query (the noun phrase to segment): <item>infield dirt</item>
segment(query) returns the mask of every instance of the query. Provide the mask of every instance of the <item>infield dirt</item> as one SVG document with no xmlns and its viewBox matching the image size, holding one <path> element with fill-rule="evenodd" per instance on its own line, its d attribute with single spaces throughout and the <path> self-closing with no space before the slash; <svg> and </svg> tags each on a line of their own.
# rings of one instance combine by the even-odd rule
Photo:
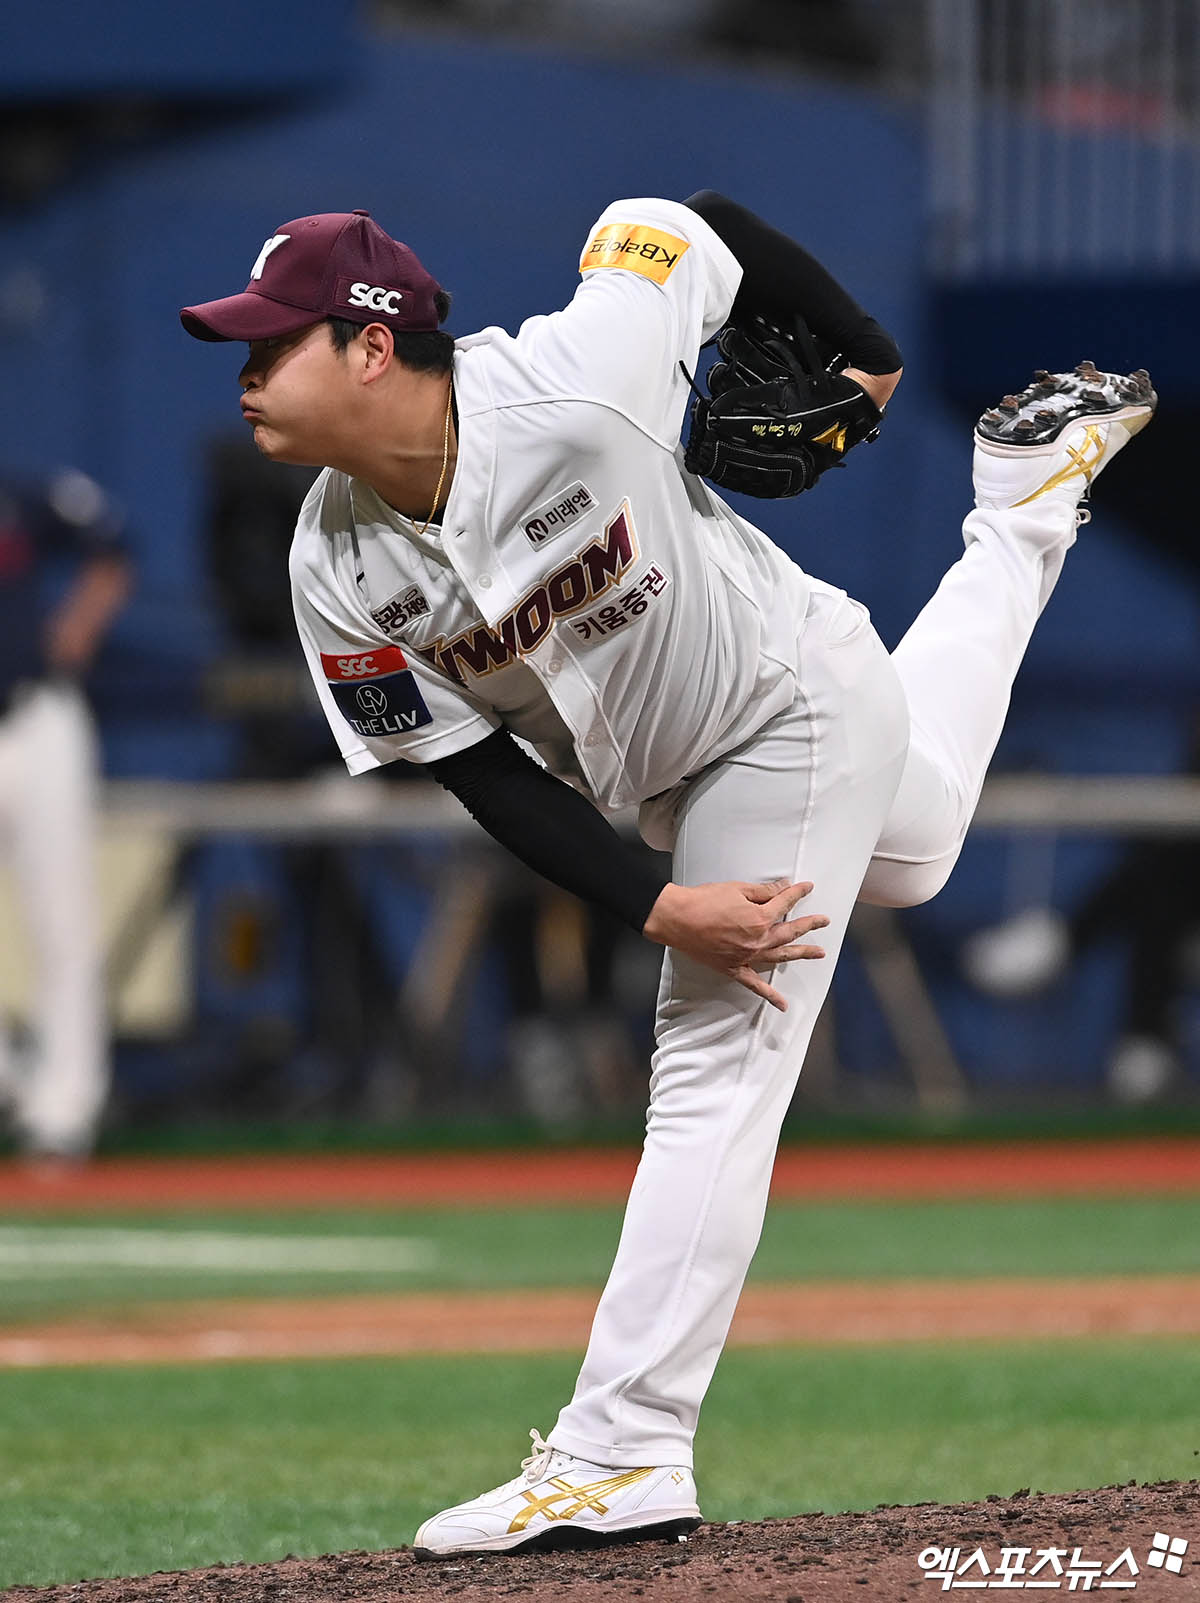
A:
<svg viewBox="0 0 1200 1603">
<path fill-rule="evenodd" d="M 584 1349 L 597 1299 L 593 1291 L 542 1289 L 479 1293 L 450 1292 L 259 1300 L 250 1299 L 143 1304 L 71 1320 L 0 1328 L 0 1370 L 59 1365 L 137 1364 L 446 1353 L 491 1353 Z M 728 1338 L 731 1346 L 848 1342 L 955 1340 L 1018 1340 L 1105 1336 L 1200 1336 L 1200 1278 L 1188 1274 L 1099 1278 L 846 1281 L 747 1286 Z"/>
<path fill-rule="evenodd" d="M 1002 1549 L 1026 1551 L 1021 1563 L 1027 1578 L 1049 1548 L 1060 1556 L 1041 1562 L 1042 1595 L 1121 1588 L 1139 1600 L 1200 1599 L 1200 1482 L 1126 1486 L 1050 1496 L 1026 1493 L 948 1508 L 927 1504 L 850 1514 L 814 1514 L 758 1523 L 704 1525 L 685 1543 L 639 1543 L 587 1551 L 418 1562 L 407 1549 L 164 1574 L 133 1580 L 101 1580 L 41 1589 L 18 1587 L 3 1593 L 5 1603 L 347 1603 L 492 1603 L 511 1597 L 531 1603 L 594 1603 L 637 1598 L 647 1603 L 724 1603 L 855 1603 L 864 1598 L 907 1600 L 938 1595 L 946 1588 L 917 1562 L 931 1547 L 957 1549 L 959 1567 L 981 1549 L 993 1591 Z M 1156 1539 L 1166 1561 L 1171 1540 L 1188 1542 L 1177 1573 L 1147 1564 Z M 1008 1560 L 1010 1579 L 1003 1589 L 1021 1589 L 1016 1559 Z M 977 1560 L 963 1578 L 979 1590 L 983 1573 Z"/>
</svg>

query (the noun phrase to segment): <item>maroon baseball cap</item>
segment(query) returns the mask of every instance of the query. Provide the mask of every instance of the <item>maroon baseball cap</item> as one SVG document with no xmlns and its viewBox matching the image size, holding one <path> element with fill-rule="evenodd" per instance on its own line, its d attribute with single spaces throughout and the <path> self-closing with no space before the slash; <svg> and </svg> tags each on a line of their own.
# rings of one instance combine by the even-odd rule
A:
<svg viewBox="0 0 1200 1603">
<path fill-rule="evenodd" d="M 433 298 L 440 288 L 407 246 L 391 238 L 363 211 L 313 215 L 281 224 L 263 245 L 251 271 L 250 282 L 242 293 L 180 310 L 182 326 L 198 339 L 248 341 L 288 335 L 329 316 L 365 324 L 379 321 L 398 331 L 428 331 L 440 325 Z"/>
</svg>

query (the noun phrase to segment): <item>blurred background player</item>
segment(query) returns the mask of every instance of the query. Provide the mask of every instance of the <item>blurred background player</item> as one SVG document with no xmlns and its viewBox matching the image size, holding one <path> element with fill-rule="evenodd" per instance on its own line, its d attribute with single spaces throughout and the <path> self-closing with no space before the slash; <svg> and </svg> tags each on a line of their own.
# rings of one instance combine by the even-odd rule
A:
<svg viewBox="0 0 1200 1603">
<path fill-rule="evenodd" d="M 18 1051 L 9 1031 L 0 1032 L 0 1090 L 21 1149 L 33 1157 L 75 1160 L 90 1153 L 106 1097 L 109 1076 L 93 853 L 97 768 L 97 737 L 80 682 L 130 588 L 130 567 L 114 505 L 96 483 L 78 470 L 65 470 L 36 486 L 0 475 L 0 851 L 11 869 L 27 932 L 34 979 L 29 1050 Z"/>
<path fill-rule="evenodd" d="M 1003 922 L 978 931 L 963 947 L 963 969 L 976 988 L 1004 1002 L 1039 995 L 1059 983 L 1082 956 L 1103 941 L 1123 942 L 1127 948 L 1118 1031 L 1104 1068 L 1108 1090 L 1116 1100 L 1131 1103 L 1152 1102 L 1176 1089 L 1183 1069 L 1181 1003 L 1200 977 L 1200 838 L 1167 836 L 1134 841 L 1068 914 L 1048 905 L 1032 907 Z M 1188 766 L 1189 773 L 1200 774 L 1200 718 L 1198 714 Z"/>
</svg>

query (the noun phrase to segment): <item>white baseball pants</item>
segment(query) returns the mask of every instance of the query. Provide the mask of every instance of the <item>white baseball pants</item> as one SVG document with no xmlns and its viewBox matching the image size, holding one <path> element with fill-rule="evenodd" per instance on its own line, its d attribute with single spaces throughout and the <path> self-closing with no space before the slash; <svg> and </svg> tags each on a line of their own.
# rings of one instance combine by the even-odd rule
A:
<svg viewBox="0 0 1200 1603">
<path fill-rule="evenodd" d="M 11 864 L 31 946 L 35 983 L 32 1017 L 36 1046 L 29 1072 L 17 1078 L 13 1088 L 17 1126 L 32 1150 L 59 1152 L 87 1151 L 109 1087 L 94 865 L 97 760 L 93 723 L 82 694 L 71 685 L 34 685 L 0 721 L 0 855 Z"/>
<path fill-rule="evenodd" d="M 956 860 L 1007 710 L 1012 682 L 1075 528 L 1074 508 L 1042 501 L 1023 511 L 973 511 L 964 522 L 965 551 L 890 658 L 861 606 L 827 586 L 816 585 L 799 645 L 800 688 L 793 706 L 689 784 L 679 815 L 673 873 L 684 885 L 725 880 L 811 879 L 815 890 L 802 908 L 829 915 L 831 925 L 816 936 L 828 957 L 785 965 L 771 977 L 790 1007 L 782 1014 L 734 983 L 672 951 L 665 958 L 660 989 L 646 1138 L 611 1275 L 601 1299 L 576 1389 L 550 1436 L 551 1445 L 594 1463 L 617 1466 L 690 1464 L 698 1415 L 761 1232 L 778 1138 L 855 901 L 914 906 L 938 892 Z"/>
</svg>

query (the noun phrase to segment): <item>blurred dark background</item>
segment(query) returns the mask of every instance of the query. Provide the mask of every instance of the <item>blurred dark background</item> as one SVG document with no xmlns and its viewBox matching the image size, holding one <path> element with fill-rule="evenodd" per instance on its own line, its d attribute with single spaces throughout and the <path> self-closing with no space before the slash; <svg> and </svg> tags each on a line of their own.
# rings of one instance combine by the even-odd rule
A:
<svg viewBox="0 0 1200 1603">
<path fill-rule="evenodd" d="M 1195 6 L 1182 0 L 458 0 L 454 3 L 210 0 L 185 12 L 132 0 L 86 10 L 46 0 L 0 59 L 0 347 L 7 467 L 37 475 L 69 463 L 91 474 L 124 505 L 139 584 L 91 679 L 110 781 L 305 782 L 335 809 L 369 786 L 403 819 L 412 775 L 341 779 L 294 644 L 285 568 L 292 518 L 311 475 L 265 466 L 244 440 L 236 414 L 238 348 L 197 346 L 178 327 L 178 306 L 239 289 L 263 238 L 289 216 L 362 207 L 416 250 L 454 294 L 453 331 L 518 322 L 567 301 L 588 225 L 614 197 L 722 189 L 810 246 L 901 341 L 907 377 L 880 441 L 805 499 L 744 509 L 807 569 L 861 597 L 893 644 L 955 556 L 970 489 L 970 422 L 1038 367 L 1150 368 L 1162 399 L 1157 423 L 1111 470 L 1020 676 L 997 773 L 1169 776 L 1188 770 L 1200 693 L 1196 536 L 1189 474 L 1200 393 L 1200 41 Z M 366 1123 L 386 1132 L 434 1121 L 527 1119 L 555 1132 L 636 1120 L 645 1079 L 657 955 L 453 832 L 273 841 L 256 832 L 176 835 L 139 825 L 106 869 L 117 1055 L 109 1134 L 244 1119 Z M 964 942 L 1033 909 L 1066 918 L 1126 859 L 1128 830 L 980 829 L 945 892 L 887 932 L 914 964 L 917 997 L 972 1109 L 1081 1109 L 1132 1101 L 1195 1108 L 1200 1077 L 1200 961 L 1187 912 L 1170 926 L 1169 1074 L 1122 1087 L 1109 1068 L 1126 1031 L 1132 933 L 1118 922 L 1019 995 L 992 992 L 963 973 Z M 880 984 L 868 937 L 848 951 L 803 1097 L 823 1113 L 904 1114 L 922 1077 L 896 1030 L 906 992 Z M 0 915 L 0 1002 L 19 1038 L 24 1010 L 14 927 Z M 1170 882 L 1195 846 L 1182 834 L 1158 871 Z"/>
</svg>

